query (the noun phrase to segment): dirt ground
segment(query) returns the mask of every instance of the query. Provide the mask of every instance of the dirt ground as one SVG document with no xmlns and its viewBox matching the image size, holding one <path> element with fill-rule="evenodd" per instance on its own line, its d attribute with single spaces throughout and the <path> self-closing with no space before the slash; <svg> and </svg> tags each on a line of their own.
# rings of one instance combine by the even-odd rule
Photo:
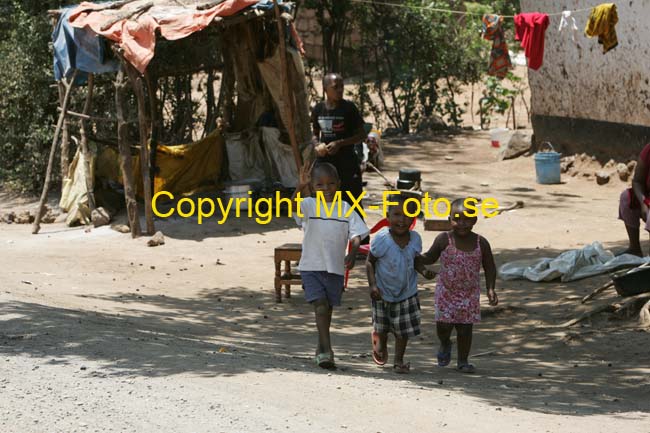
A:
<svg viewBox="0 0 650 433">
<path fill-rule="evenodd" d="M 166 431 L 181 432 L 440 432 L 644 432 L 650 431 L 650 334 L 631 321 L 612 321 L 604 314 L 569 328 L 549 328 L 602 303 L 613 302 L 617 296 L 613 290 L 583 306 L 578 299 L 609 279 L 605 275 L 565 284 L 497 281 L 500 307 L 490 308 L 483 296 L 484 320 L 475 330 L 472 360 L 477 367 L 476 375 L 463 375 L 433 363 L 437 347 L 433 319 L 433 282 L 420 281 L 424 334 L 411 342 L 406 354 L 414 369 L 409 376 L 397 376 L 388 368 L 375 367 L 370 357 L 370 309 L 362 263 L 358 262 L 333 322 L 333 339 L 339 370 L 328 373 L 311 365 L 316 339 L 311 310 L 295 285 L 292 298 L 276 305 L 273 290 L 273 248 L 286 242 L 301 242 L 301 233 L 290 218 L 281 218 L 264 227 L 242 218 L 222 225 L 172 218 L 155 222 L 166 237 L 166 245 L 147 248 L 147 238 L 132 239 L 105 227 L 87 231 L 58 224 L 44 225 L 39 235 L 31 235 L 31 226 L 0 224 L 0 430 L 4 432 Z M 550 256 L 597 241 L 616 251 L 625 247 L 625 229 L 616 219 L 618 195 L 625 184 L 617 180 L 603 186 L 581 177 L 565 177 L 561 185 L 537 185 L 531 156 L 497 163 L 486 132 L 467 132 L 461 135 L 394 139 L 387 147 L 387 175 L 395 177 L 400 166 L 422 169 L 427 191 L 451 198 L 469 194 L 497 198 L 501 203 L 523 200 L 526 207 L 478 223 L 476 230 L 491 242 L 498 266 L 514 259 Z M 1 211 L 34 205 L 4 193 L 0 198 Z M 368 173 L 368 191 L 377 199 L 383 185 L 378 176 Z M 420 221 L 417 226 L 427 248 L 438 233 L 425 231 Z M 381 217 L 375 212 L 368 215 L 371 224 Z"/>
</svg>

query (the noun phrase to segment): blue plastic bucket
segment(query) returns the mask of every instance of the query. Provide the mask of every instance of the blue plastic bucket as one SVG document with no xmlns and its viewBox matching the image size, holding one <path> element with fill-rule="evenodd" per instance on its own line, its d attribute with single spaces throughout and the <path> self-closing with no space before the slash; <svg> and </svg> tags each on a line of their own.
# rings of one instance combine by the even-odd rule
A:
<svg viewBox="0 0 650 433">
<path fill-rule="evenodd" d="M 557 184 L 561 182 L 561 166 L 560 162 L 561 154 L 555 151 L 550 143 L 545 143 L 542 145 L 548 145 L 552 151 L 541 152 L 537 152 L 534 157 L 535 161 L 536 174 L 537 182 L 540 184 Z"/>
</svg>

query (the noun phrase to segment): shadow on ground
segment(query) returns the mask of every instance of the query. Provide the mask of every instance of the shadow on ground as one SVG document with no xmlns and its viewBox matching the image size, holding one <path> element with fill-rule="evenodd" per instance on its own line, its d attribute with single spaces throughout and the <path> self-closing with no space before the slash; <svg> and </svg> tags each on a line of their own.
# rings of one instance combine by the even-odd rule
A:
<svg viewBox="0 0 650 433">
<path fill-rule="evenodd" d="M 389 367 L 377 368 L 370 358 L 370 309 L 360 262 L 352 273 L 350 287 L 344 295 L 344 305 L 335 312 L 333 336 L 339 367 L 338 374 L 400 381 L 407 380 L 414 387 L 456 390 L 492 403 L 496 407 L 508 406 L 546 413 L 582 415 L 638 411 L 650 412 L 650 381 L 647 368 L 638 361 L 649 358 L 648 333 L 636 328 L 632 322 L 610 322 L 600 316 L 570 328 L 549 328 L 593 306 L 580 304 L 579 298 L 607 280 L 607 275 L 571 283 L 535 283 L 524 281 L 498 282 L 501 305 L 495 308 L 484 306 L 482 323 L 476 327 L 473 354 L 478 370 L 474 376 L 463 375 L 450 368 L 441 369 L 434 365 L 436 345 L 433 317 L 433 283 L 423 281 L 420 293 L 423 311 L 423 334 L 410 343 L 407 356 L 414 368 L 410 376 L 395 376 Z M 293 370 L 316 374 L 326 374 L 312 365 L 311 359 L 316 339 L 311 309 L 302 299 L 300 290 L 294 288 L 294 296 L 281 304 L 274 303 L 272 292 L 241 287 L 216 288 L 204 287 L 195 298 L 180 298 L 124 292 L 96 297 L 117 304 L 114 314 L 51 307 L 29 302 L 3 302 L 0 306 L 0 354 L 4 357 L 23 355 L 41 359 L 43 363 L 77 363 L 79 358 L 98 361 L 107 375 L 161 376 L 188 373 L 205 376 L 236 375 L 251 372 L 275 373 L 279 370 Z M 498 252 L 502 260 L 558 255 L 559 250 L 522 249 Z"/>
</svg>

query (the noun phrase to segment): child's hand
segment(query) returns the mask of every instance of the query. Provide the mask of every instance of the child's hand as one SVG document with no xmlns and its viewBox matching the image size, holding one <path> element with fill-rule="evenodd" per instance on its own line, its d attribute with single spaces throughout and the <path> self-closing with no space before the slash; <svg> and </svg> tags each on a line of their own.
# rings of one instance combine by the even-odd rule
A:
<svg viewBox="0 0 650 433">
<path fill-rule="evenodd" d="M 381 294 L 377 286 L 376 285 L 371 287 L 370 288 L 370 296 L 372 300 L 378 301 L 382 300 Z"/>
<path fill-rule="evenodd" d="M 309 185 L 310 185 L 311 180 L 310 175 L 313 168 L 315 164 L 315 161 L 310 162 L 312 163 L 302 165 L 299 175 L 299 184 L 304 186 Z"/>
<path fill-rule="evenodd" d="M 356 258 L 356 254 L 347 254 L 345 257 L 344 262 L 345 268 L 349 270 L 351 270 L 355 265 Z"/>
<path fill-rule="evenodd" d="M 494 289 L 492 288 L 493 289 L 488 289 L 487 294 L 489 302 L 489 305 L 494 306 L 496 306 L 498 303 L 498 298 L 496 293 Z"/>
<path fill-rule="evenodd" d="M 434 279 L 437 274 L 436 272 L 428 269 L 424 269 L 422 273 L 423 277 L 430 280 Z"/>
</svg>

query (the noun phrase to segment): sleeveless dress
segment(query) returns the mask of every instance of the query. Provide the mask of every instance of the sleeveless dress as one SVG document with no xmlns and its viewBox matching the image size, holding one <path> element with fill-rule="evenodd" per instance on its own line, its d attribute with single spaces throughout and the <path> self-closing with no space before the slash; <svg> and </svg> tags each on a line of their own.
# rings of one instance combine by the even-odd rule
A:
<svg viewBox="0 0 650 433">
<path fill-rule="evenodd" d="M 448 232 L 448 245 L 441 254 L 441 269 L 435 292 L 435 318 L 436 322 L 467 324 L 480 323 L 480 269 L 482 262 L 482 255 L 480 247 L 480 236 L 477 235 L 477 243 L 475 249 L 470 252 L 461 251 L 455 247 L 453 237 Z"/>
</svg>

